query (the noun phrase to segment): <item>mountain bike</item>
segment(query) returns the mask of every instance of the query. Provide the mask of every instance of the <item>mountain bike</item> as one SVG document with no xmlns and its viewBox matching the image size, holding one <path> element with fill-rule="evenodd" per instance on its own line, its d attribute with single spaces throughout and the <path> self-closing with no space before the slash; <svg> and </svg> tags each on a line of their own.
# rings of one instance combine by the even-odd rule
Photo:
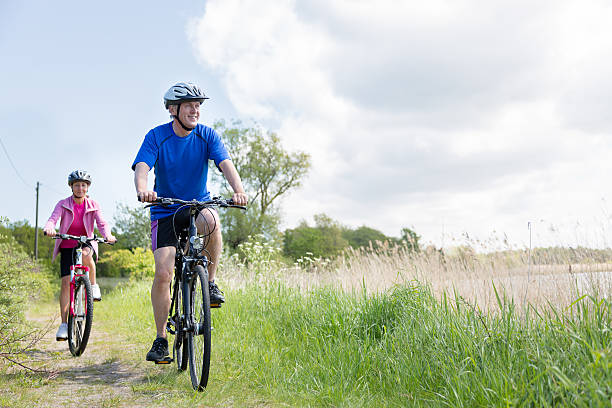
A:
<svg viewBox="0 0 612 408">
<path fill-rule="evenodd" d="M 81 356 L 87 345 L 91 329 L 93 318 L 93 297 L 91 285 L 88 274 L 90 269 L 82 264 L 82 253 L 84 246 L 93 249 L 90 243 L 95 241 L 112 245 L 104 239 L 96 236 L 90 237 L 65 234 L 56 234 L 52 239 L 73 239 L 77 241 L 77 246 L 74 250 L 73 262 L 70 268 L 70 303 L 68 313 L 68 343 L 70 352 L 74 356 Z"/>
<path fill-rule="evenodd" d="M 209 259 L 204 254 L 209 235 L 197 235 L 196 220 L 201 211 L 211 208 L 233 208 L 246 209 L 246 207 L 234 205 L 230 199 L 224 199 L 216 197 L 208 201 L 187 201 L 171 198 L 160 198 L 144 207 L 179 205 L 175 213 L 184 208 L 189 208 L 189 227 L 175 232 L 176 240 L 176 252 L 173 284 L 170 289 L 171 293 L 171 303 L 167 325 L 167 331 L 174 335 L 173 352 L 173 358 L 156 362 L 160 364 L 169 364 L 175 360 L 179 371 L 185 371 L 189 365 L 192 386 L 195 390 L 202 391 L 207 386 L 210 366 L 211 346 L 211 308 L 219 308 L 221 304 L 211 304 L 209 295 L 208 272 Z"/>
</svg>

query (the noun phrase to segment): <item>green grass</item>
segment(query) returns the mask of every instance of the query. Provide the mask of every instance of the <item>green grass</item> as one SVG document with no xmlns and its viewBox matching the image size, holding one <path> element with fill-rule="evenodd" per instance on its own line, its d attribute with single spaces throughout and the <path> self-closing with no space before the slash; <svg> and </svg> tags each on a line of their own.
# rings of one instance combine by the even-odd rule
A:
<svg viewBox="0 0 612 408">
<path fill-rule="evenodd" d="M 153 367 L 146 383 L 134 387 L 135 393 L 163 393 L 164 402 L 198 403 L 225 406 L 430 406 L 466 407 L 479 406 L 609 406 L 612 398 L 612 305 L 608 300 L 585 297 L 577 300 L 569 310 L 531 309 L 519 316 L 512 304 L 499 298 L 500 312 L 486 314 L 463 302 L 435 299 L 427 287 L 418 285 L 398 287 L 384 294 L 345 293 L 331 288 L 302 293 L 277 282 L 261 286 L 253 284 L 236 291 L 225 290 L 228 303 L 213 312 L 213 358 L 209 386 L 205 394 L 191 391 L 188 373 L 177 373 L 175 367 Z M 96 322 L 120 331 L 134 347 L 128 348 L 123 358 L 142 360 L 155 334 L 149 296 L 149 281 L 116 289 L 96 309 Z"/>
</svg>

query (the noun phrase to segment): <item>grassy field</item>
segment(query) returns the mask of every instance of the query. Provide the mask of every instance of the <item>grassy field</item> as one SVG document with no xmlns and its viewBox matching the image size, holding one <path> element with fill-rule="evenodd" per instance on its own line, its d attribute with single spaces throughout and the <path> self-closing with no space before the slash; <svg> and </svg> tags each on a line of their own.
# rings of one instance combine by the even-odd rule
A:
<svg viewBox="0 0 612 408">
<path fill-rule="evenodd" d="M 351 293 L 329 288 L 316 289 L 305 292 L 276 281 L 272 283 L 249 284 L 227 293 L 230 302 L 214 314 L 212 377 L 205 395 L 195 395 L 190 391 L 187 374 L 176 375 L 174 367 L 152 370 L 150 382 L 134 392 L 150 390 L 167 391 L 168 401 L 187 398 L 205 404 L 225 406 L 452 406 L 610 406 L 612 395 L 612 353 L 611 348 L 612 306 L 608 300 L 588 297 L 576 300 L 569 309 L 530 309 L 519 317 L 513 304 L 499 299 L 499 313 L 485 313 L 467 303 L 436 298 L 426 286 L 417 284 L 398 286 L 383 294 Z M 115 306 L 96 314 L 106 322 L 112 322 L 134 347 L 132 358 L 142 358 L 154 334 L 147 283 L 115 291 L 108 300 Z"/>
<path fill-rule="evenodd" d="M 610 406 L 612 402 L 612 302 L 607 264 L 594 259 L 568 270 L 566 260 L 558 259 L 539 267 L 526 266 L 520 254 L 484 256 L 472 253 L 441 257 L 436 253 L 411 254 L 388 250 L 373 253 L 357 252 L 336 261 L 307 260 L 294 267 L 284 267 L 269 257 L 252 258 L 247 266 L 229 258 L 220 270 L 220 282 L 229 302 L 213 313 L 213 352 L 209 387 L 203 394 L 192 391 L 187 373 L 177 373 L 175 366 L 155 366 L 143 360 L 155 334 L 149 296 L 150 282 L 119 283 L 96 304 L 94 330 L 99 336 L 80 360 L 65 356 L 68 351 L 53 351 L 54 358 L 62 360 L 65 368 L 56 379 L 46 379 L 26 374 L 0 376 L 0 401 L 0 405 L 29 406 L 45 401 L 50 406 L 63 406 L 52 398 L 61 386 L 73 389 L 75 377 L 80 387 L 96 386 L 107 398 L 93 401 L 90 406 L 165 406 L 175 403 L 181 406 L 382 406 L 463 407 L 484 406 Z M 589 285 L 579 285 L 578 273 L 586 274 Z M 543 279 L 539 286 L 536 291 L 532 279 Z M 83 380 L 82 372 L 90 373 L 92 380 Z M 108 377 L 95 380 L 98 371 Z M 123 384 L 121 390 L 113 386 L 113 381 Z"/>
</svg>

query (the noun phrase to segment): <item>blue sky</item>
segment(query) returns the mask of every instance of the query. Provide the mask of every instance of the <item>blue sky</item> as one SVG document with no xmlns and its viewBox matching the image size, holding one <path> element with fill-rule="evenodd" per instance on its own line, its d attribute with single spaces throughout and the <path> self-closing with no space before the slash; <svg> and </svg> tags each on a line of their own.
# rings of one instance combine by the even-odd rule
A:
<svg viewBox="0 0 612 408">
<path fill-rule="evenodd" d="M 289 1 L 215 0 L 172 3 L 156 1 L 87 3 L 83 2 L 8 1 L 0 4 L 0 85 L 3 89 L 0 113 L 0 136 L 24 183 L 0 151 L 1 188 L 11 199 L 0 204 L 0 215 L 34 222 L 34 183 L 41 181 L 40 224 L 46 220 L 56 202 L 69 194 L 65 177 L 76 168 L 88 169 L 95 179 L 90 195 L 100 202 L 111 222 L 117 202 L 135 205 L 130 165 L 146 131 L 169 118 L 161 103 L 164 91 L 174 82 L 187 79 L 198 83 L 212 99 L 206 103 L 201 121 L 206 124 L 218 119 L 252 120 L 279 134 L 286 149 L 310 152 L 314 165 L 303 187 L 282 202 L 286 228 L 321 211 L 349 226 L 367 225 L 397 236 L 402 227 L 411 226 L 428 241 L 449 246 L 460 241 L 463 233 L 482 240 L 505 234 L 516 246 L 528 243 L 527 223 L 532 222 L 536 245 L 608 245 L 612 191 L 609 181 L 612 84 L 607 78 L 612 67 L 612 7 L 603 1 L 517 1 L 433 0 L 425 3 L 413 1 Z"/>
</svg>

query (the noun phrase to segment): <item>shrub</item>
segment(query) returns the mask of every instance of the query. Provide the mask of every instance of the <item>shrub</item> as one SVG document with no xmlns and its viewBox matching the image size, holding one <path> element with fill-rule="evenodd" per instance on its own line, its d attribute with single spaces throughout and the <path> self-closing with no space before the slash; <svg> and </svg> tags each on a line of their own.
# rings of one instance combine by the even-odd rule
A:
<svg viewBox="0 0 612 408">
<path fill-rule="evenodd" d="M 30 336 L 26 335 L 26 331 L 30 331 L 26 325 L 24 313 L 29 300 L 43 300 L 51 298 L 53 292 L 50 283 L 50 272 L 33 261 L 29 257 L 15 240 L 9 237 L 0 234 L 0 355 L 8 355 L 20 349 L 21 341 L 27 340 Z"/>
<path fill-rule="evenodd" d="M 106 253 L 104 257 L 99 260 L 98 265 L 98 272 L 99 276 L 116 277 L 128 277 L 136 279 L 144 277 L 150 277 L 154 276 L 154 257 L 151 251 L 141 248 L 135 248 L 133 249 L 121 249 Z"/>
<path fill-rule="evenodd" d="M 234 256 L 239 258 L 240 263 L 241 262 L 248 268 L 257 274 L 265 272 L 281 264 L 281 248 L 276 246 L 273 242 L 266 240 L 262 233 L 254 236 L 249 236 L 246 241 L 238 245 L 237 252 Z"/>
</svg>

